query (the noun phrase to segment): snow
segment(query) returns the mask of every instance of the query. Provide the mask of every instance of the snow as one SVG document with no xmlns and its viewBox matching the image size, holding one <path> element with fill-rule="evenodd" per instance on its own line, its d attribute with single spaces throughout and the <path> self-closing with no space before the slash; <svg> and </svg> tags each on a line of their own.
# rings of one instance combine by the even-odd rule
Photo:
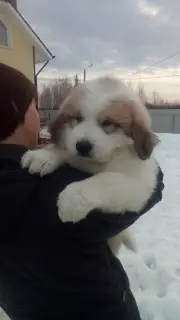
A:
<svg viewBox="0 0 180 320">
<path fill-rule="evenodd" d="M 135 254 L 123 248 L 119 253 L 119 257 L 122 262 L 130 280 L 132 290 L 138 303 L 141 314 L 142 320 L 180 320 L 180 135 L 160 134 L 161 143 L 156 152 L 156 156 L 162 168 L 165 175 L 164 179 L 165 183 L 165 187 L 163 201 L 157 205 L 151 211 L 146 214 L 131 228 L 137 241 L 138 253 Z M 8 320 L 2 312 L 0 320 Z"/>
<path fill-rule="evenodd" d="M 136 239 L 137 245 L 138 253 L 134 254 L 124 249 L 119 253 L 119 257 L 129 277 L 132 291 L 133 291 L 141 313 L 142 320 L 180 320 L 180 135 L 173 135 L 163 134 L 159 135 L 161 142 L 156 152 L 156 157 L 160 164 L 164 174 L 165 189 L 163 195 L 163 200 L 143 217 L 131 228 Z"/>
</svg>

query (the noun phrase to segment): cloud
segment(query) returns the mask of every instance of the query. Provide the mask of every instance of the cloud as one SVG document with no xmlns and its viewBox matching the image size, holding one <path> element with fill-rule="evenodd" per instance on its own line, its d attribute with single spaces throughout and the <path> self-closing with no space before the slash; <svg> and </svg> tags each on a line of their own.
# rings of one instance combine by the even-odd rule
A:
<svg viewBox="0 0 180 320">
<path fill-rule="evenodd" d="M 64 72 L 73 73 L 78 72 L 93 62 L 93 68 L 87 72 L 93 76 L 93 72 L 97 74 L 104 72 L 115 72 L 116 74 L 123 71 L 123 73 L 140 69 L 158 61 L 180 49 L 180 44 L 178 38 L 180 26 L 179 11 L 180 13 L 180 0 L 128 0 L 124 1 L 114 0 L 55 0 L 51 1 L 47 0 L 19 0 L 19 9 L 35 29 L 39 35 L 57 58 L 51 63 L 51 67 Z M 161 64 L 162 72 L 169 68 L 177 69 L 180 65 L 180 55 Z"/>
</svg>

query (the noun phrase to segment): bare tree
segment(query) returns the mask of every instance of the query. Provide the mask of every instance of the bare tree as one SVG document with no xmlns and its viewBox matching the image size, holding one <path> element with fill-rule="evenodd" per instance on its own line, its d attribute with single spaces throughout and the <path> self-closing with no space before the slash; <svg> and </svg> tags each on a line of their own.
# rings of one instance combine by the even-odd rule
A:
<svg viewBox="0 0 180 320">
<path fill-rule="evenodd" d="M 52 99 L 51 88 L 47 87 L 44 87 L 42 92 L 39 97 L 39 108 L 44 110 L 48 110 L 52 108 Z"/>
<path fill-rule="evenodd" d="M 73 87 L 71 82 L 67 79 L 58 79 L 52 86 L 51 91 L 52 95 L 53 107 L 54 110 L 58 110 L 60 105 L 69 93 L 72 88 Z"/>
<path fill-rule="evenodd" d="M 153 95 L 153 104 L 156 105 L 163 105 L 164 103 L 164 101 L 161 97 L 159 93 L 155 90 L 152 95 Z"/>
<path fill-rule="evenodd" d="M 60 105 L 69 93 L 73 86 L 69 79 L 58 79 L 53 83 L 48 86 L 44 87 L 44 88 L 40 95 L 39 100 L 39 107 L 40 109 L 49 110 L 58 110 Z"/>
<path fill-rule="evenodd" d="M 132 87 L 132 82 L 129 80 L 127 83 L 127 88 L 128 86 L 131 90 L 133 86 Z"/>
<path fill-rule="evenodd" d="M 148 100 L 147 99 L 145 91 L 144 86 L 142 83 L 139 83 L 137 90 L 138 95 L 143 103 L 144 103 Z"/>
</svg>

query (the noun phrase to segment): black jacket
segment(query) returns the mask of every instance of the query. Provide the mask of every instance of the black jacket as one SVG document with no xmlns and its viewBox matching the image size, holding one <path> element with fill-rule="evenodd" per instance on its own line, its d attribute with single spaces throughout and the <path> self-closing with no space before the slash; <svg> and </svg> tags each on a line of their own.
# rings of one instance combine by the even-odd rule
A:
<svg viewBox="0 0 180 320">
<path fill-rule="evenodd" d="M 75 225 L 70 223 L 63 224 L 58 217 L 56 202 L 58 194 L 69 183 L 87 178 L 89 174 L 64 166 L 51 175 L 43 178 L 32 176 L 20 167 L 20 159 L 26 149 L 22 147 L 13 145 L 0 145 L 0 305 L 11 318 L 16 320 L 39 319 L 81 319 L 103 320 L 108 319 L 125 319 L 125 309 L 132 309 L 132 318 L 129 313 L 127 320 L 140 319 L 134 301 L 129 290 L 129 283 L 125 272 L 118 259 L 113 256 L 106 242 L 108 238 L 115 235 L 133 223 L 144 213 L 162 199 L 163 177 L 161 170 L 159 173 L 157 189 L 144 210 L 140 213 L 128 213 L 123 216 L 115 214 L 110 215 L 95 211 L 89 214 L 88 218 Z"/>
</svg>

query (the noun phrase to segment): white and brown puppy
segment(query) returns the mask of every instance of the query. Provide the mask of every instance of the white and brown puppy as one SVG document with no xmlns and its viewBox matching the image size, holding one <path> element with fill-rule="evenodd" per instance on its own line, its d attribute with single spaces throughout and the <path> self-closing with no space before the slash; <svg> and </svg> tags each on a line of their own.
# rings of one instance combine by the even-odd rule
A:
<svg viewBox="0 0 180 320">
<path fill-rule="evenodd" d="M 98 208 L 106 212 L 110 212 L 140 211 L 151 195 L 156 185 L 157 163 L 151 154 L 158 140 L 151 130 L 151 120 L 148 111 L 136 95 L 119 80 L 107 77 L 89 81 L 74 88 L 60 107 L 58 116 L 50 127 L 51 143 L 48 147 L 35 151 L 27 151 L 22 160 L 22 167 L 28 167 L 30 172 L 45 175 L 51 172 L 64 163 L 68 163 L 74 167 L 85 170 L 94 174 L 91 178 L 68 185 L 60 194 L 57 203 L 60 217 L 63 222 L 77 222 L 86 217 L 91 210 Z M 112 250 L 116 254 L 122 241 L 127 242 L 126 232 L 110 240 L 109 244 Z M 129 247 L 132 247 L 129 240 Z"/>
</svg>

